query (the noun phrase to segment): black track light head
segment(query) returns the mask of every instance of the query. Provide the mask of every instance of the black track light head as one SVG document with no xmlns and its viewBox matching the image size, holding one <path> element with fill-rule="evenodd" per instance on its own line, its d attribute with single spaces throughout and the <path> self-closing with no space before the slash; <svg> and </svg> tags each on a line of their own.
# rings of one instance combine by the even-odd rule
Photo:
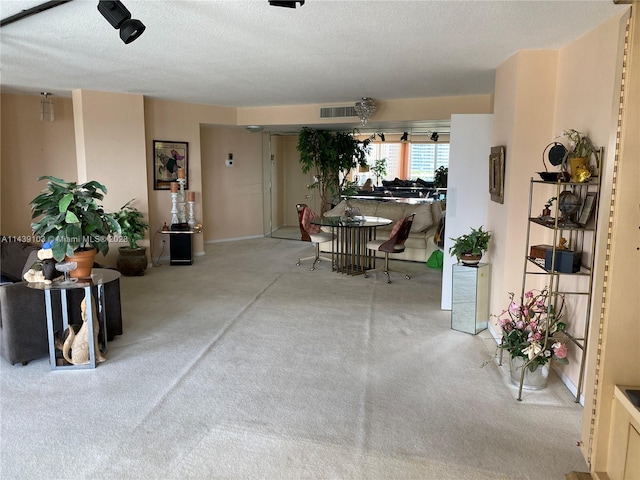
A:
<svg viewBox="0 0 640 480">
<path fill-rule="evenodd" d="M 144 31 L 146 27 L 140 20 L 132 19 L 129 10 L 118 0 L 99 0 L 97 8 L 106 20 L 115 28 L 120 30 L 120 37 L 125 44 L 129 44 L 139 37 Z"/>
<path fill-rule="evenodd" d="M 378 135 L 381 141 L 384 142 L 385 142 L 385 134 L 381 132 L 379 133 L 378 134 Z"/>
<path fill-rule="evenodd" d="M 269 0 L 269 4 L 272 6 L 284 7 L 291 8 L 296 8 L 296 4 L 299 3 L 301 7 L 302 6 L 303 6 L 305 2 L 304 0 L 292 1 L 287 1 L 285 0 L 281 1 L 273 0 Z"/>
<path fill-rule="evenodd" d="M 404 132 L 400 139 L 400 141 L 408 141 L 408 132 Z"/>
<path fill-rule="evenodd" d="M 433 132 L 430 138 L 433 142 L 437 142 L 439 138 L 439 134 L 437 132 Z"/>
</svg>

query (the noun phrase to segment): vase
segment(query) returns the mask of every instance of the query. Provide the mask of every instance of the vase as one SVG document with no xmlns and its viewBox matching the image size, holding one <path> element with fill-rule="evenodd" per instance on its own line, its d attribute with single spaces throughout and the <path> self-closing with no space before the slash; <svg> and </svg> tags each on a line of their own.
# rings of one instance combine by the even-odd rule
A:
<svg viewBox="0 0 640 480">
<path fill-rule="evenodd" d="M 522 385 L 524 389 L 533 390 L 538 390 L 546 388 L 549 374 L 549 363 L 543 365 L 539 365 L 537 369 L 533 372 L 530 371 L 528 367 L 526 368 L 523 383 Z M 510 382 L 518 387 L 520 384 L 522 370 L 525 360 L 520 357 L 511 358 L 509 355 Z"/>
<path fill-rule="evenodd" d="M 590 174 L 587 167 L 587 159 L 583 157 L 569 157 L 569 164 L 572 182 L 584 182 L 588 177 L 584 178 L 586 174 Z"/>
<path fill-rule="evenodd" d="M 56 262 L 55 259 L 46 259 L 42 261 L 42 269 L 43 275 L 46 280 L 53 280 L 61 274 L 56 270 L 55 266 Z"/>
<path fill-rule="evenodd" d="M 77 263 L 77 269 L 70 271 L 70 278 L 86 278 L 91 276 L 94 260 L 97 253 L 97 249 L 93 248 L 88 250 L 77 250 L 72 257 L 65 257 L 65 261 L 72 261 Z"/>
</svg>

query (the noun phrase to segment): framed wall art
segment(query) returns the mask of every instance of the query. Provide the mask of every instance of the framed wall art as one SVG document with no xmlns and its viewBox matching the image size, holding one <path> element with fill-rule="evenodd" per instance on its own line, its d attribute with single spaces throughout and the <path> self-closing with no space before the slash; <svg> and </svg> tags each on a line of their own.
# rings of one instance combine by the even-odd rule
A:
<svg viewBox="0 0 640 480">
<path fill-rule="evenodd" d="M 595 206 L 597 199 L 597 192 L 588 192 L 585 197 L 582 205 L 577 223 L 582 227 L 586 227 L 586 226 L 594 212 Z"/>
<path fill-rule="evenodd" d="M 177 180 L 178 176 L 178 168 L 184 169 L 185 179 L 185 190 L 189 189 L 188 164 L 188 142 L 160 141 L 154 139 L 153 144 L 154 189 L 155 190 L 169 190 L 172 182 Z"/>
<path fill-rule="evenodd" d="M 502 204 L 504 203 L 504 183 L 505 161 L 505 146 L 498 146 L 496 147 L 492 147 L 489 159 L 489 190 L 492 201 Z"/>
</svg>

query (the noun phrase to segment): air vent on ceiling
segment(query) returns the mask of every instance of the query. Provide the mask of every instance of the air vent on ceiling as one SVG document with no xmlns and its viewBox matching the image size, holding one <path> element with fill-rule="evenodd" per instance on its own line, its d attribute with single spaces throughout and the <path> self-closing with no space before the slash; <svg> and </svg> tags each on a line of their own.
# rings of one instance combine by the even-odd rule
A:
<svg viewBox="0 0 640 480">
<path fill-rule="evenodd" d="M 338 106 L 334 107 L 320 107 L 320 118 L 326 118 L 349 117 L 357 117 L 354 106 Z"/>
</svg>

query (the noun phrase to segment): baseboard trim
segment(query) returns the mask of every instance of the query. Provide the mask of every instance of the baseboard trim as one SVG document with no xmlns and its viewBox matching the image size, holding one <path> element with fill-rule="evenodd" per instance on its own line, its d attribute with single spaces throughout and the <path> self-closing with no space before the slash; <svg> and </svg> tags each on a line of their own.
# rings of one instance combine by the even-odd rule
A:
<svg viewBox="0 0 640 480">
<path fill-rule="evenodd" d="M 254 239 L 265 238 L 265 236 L 263 235 L 255 235 L 251 236 L 237 237 L 225 239 L 211 240 L 205 240 L 204 243 L 207 244 L 223 243 L 243 240 Z"/>
</svg>

